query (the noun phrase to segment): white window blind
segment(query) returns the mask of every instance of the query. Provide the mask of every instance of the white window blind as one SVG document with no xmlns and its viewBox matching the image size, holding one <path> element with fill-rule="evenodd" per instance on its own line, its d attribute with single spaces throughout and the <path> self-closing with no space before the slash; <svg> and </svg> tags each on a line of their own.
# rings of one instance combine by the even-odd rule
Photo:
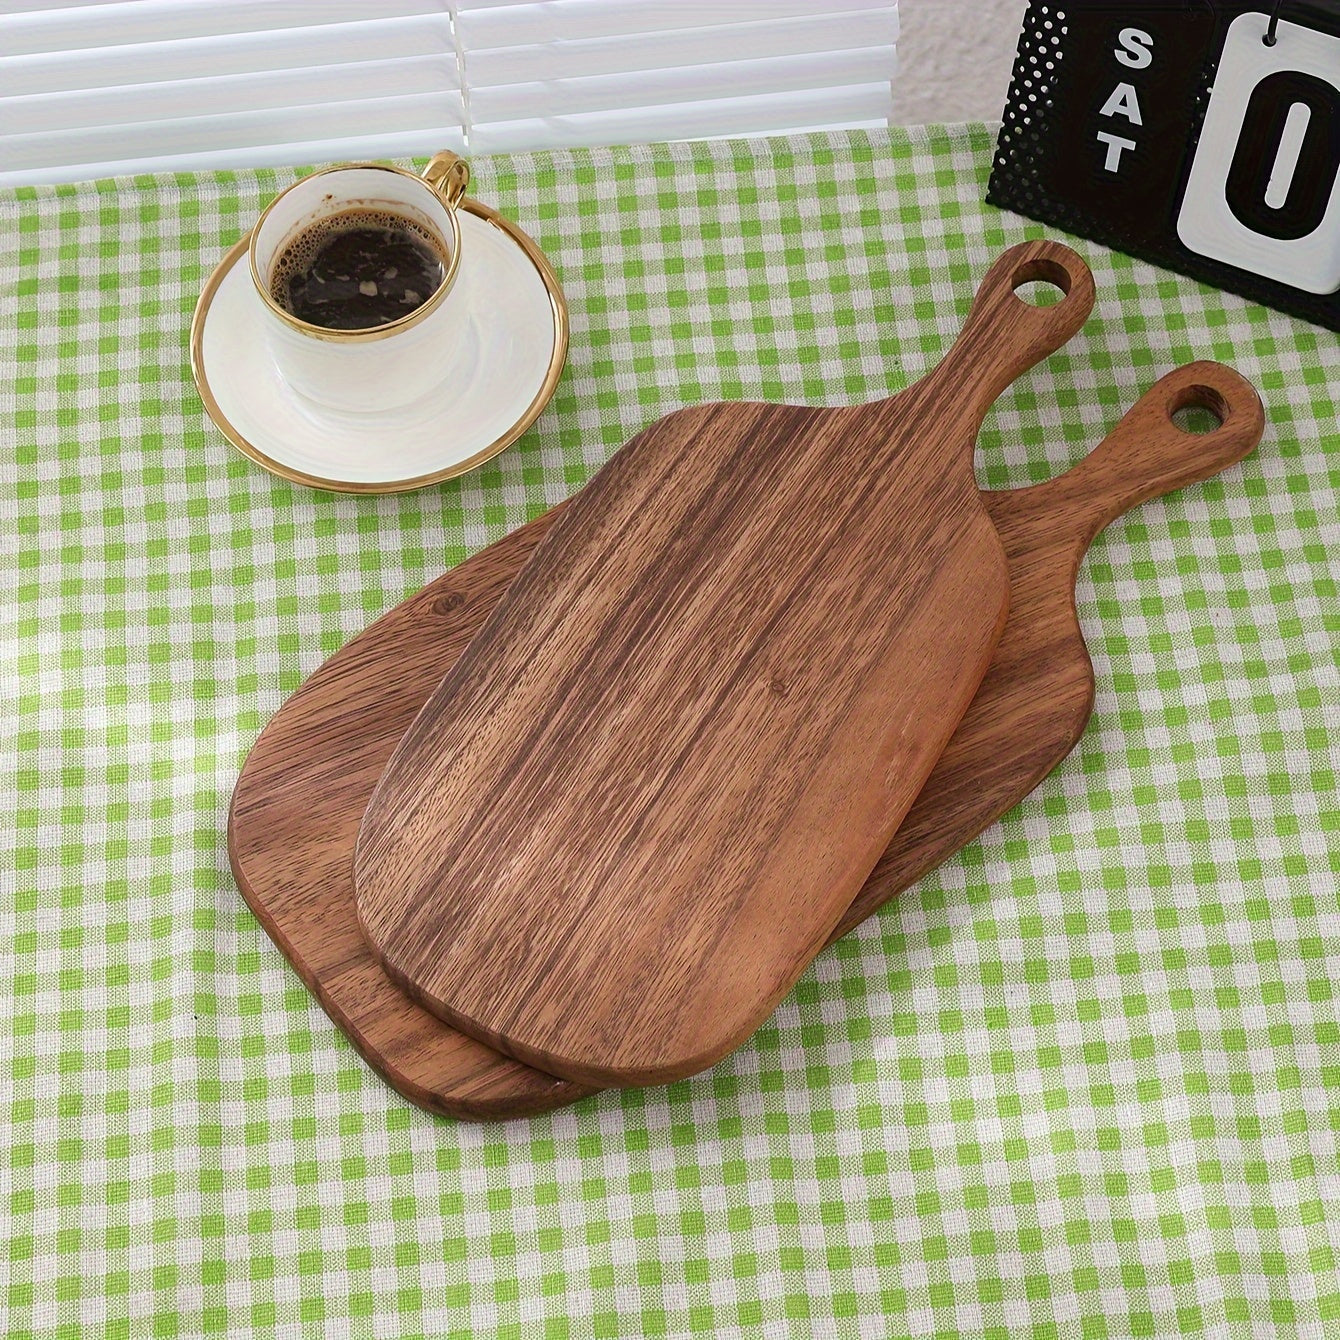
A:
<svg viewBox="0 0 1340 1340">
<path fill-rule="evenodd" d="M 297 164 L 430 153 L 444 147 L 470 152 L 790 131 L 837 125 L 886 124 L 890 116 L 897 27 L 897 0 L 471 0 L 0 0 L 0 185 L 70 181 L 137 171 Z"/>
<path fill-rule="evenodd" d="M 74 5 L 42 0 L 0 0 L 0 184 L 69 181 L 136 171 L 301 164 L 341 159 L 423 154 L 464 145 L 464 121 L 457 52 L 446 0 L 96 0 Z"/>
<path fill-rule="evenodd" d="M 889 123 L 897 30 L 895 0 L 521 0 L 458 0 L 454 7 L 465 79 L 470 148 L 480 153 L 545 146 L 653 141 L 720 135 L 787 132 L 826 126 Z"/>
</svg>

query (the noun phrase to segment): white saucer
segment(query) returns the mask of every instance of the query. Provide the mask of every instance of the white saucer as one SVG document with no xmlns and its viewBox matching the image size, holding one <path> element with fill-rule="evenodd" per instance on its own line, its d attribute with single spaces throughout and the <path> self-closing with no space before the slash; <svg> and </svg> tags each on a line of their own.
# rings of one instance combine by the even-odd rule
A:
<svg viewBox="0 0 1340 1340">
<path fill-rule="evenodd" d="M 191 324 L 191 364 L 198 390 L 212 420 L 235 447 L 252 460 L 285 479 L 317 487 L 360 493 L 386 493 L 416 488 L 464 474 L 505 449 L 532 425 L 554 392 L 567 353 L 569 320 L 562 292 L 544 255 L 526 233 L 487 206 L 468 198 L 461 203 L 462 265 L 449 303 L 460 309 L 441 387 L 403 409 L 364 414 L 327 409 L 299 396 L 282 380 L 268 353 L 261 320 L 263 309 L 253 289 L 246 259 L 249 237 L 244 237 L 225 256 L 203 289 Z"/>
</svg>

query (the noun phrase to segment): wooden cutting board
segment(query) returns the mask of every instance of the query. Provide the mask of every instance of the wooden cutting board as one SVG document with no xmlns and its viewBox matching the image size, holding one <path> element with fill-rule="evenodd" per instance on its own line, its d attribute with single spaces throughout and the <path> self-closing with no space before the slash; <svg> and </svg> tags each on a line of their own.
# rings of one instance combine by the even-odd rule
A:
<svg viewBox="0 0 1340 1340">
<path fill-rule="evenodd" d="M 979 691 L 923 791 L 840 923 L 836 934 L 845 934 L 897 892 L 916 882 L 1023 799 L 1075 747 L 1093 710 L 1094 675 L 1074 603 L 1078 568 L 1095 536 L 1115 518 L 1142 502 L 1212 476 L 1251 453 L 1264 432 L 1264 410 L 1255 388 L 1231 367 L 1211 362 L 1196 362 L 1163 376 L 1132 408 L 1099 447 L 1069 471 L 1032 487 L 982 494 L 1010 559 L 1011 609 L 1006 631 Z M 1192 407 L 1209 410 L 1222 421 L 1216 431 L 1199 434 L 1182 431 L 1172 416 Z"/>
<path fill-rule="evenodd" d="M 570 504 L 397 747 L 368 805 L 355 850 L 356 899 L 365 934 L 395 981 L 444 1020 L 538 1068 L 579 1082 L 627 1085 L 669 1081 L 708 1067 L 751 1034 L 826 941 L 918 793 L 980 684 L 1006 619 L 1008 576 L 1004 553 L 972 480 L 972 447 L 988 407 L 1012 378 L 1066 342 L 1092 308 L 1093 280 L 1077 254 L 1055 242 L 1031 242 L 1008 251 L 983 279 L 962 334 L 935 372 L 890 400 L 840 410 L 763 404 L 709 404 L 669 415 L 631 441 Z M 1066 293 L 1054 307 L 1029 307 L 1013 290 L 1042 277 Z"/>
<path fill-rule="evenodd" d="M 314 994 L 371 1065 L 405 1096 L 432 1111 L 470 1119 L 517 1118 L 573 1101 L 593 1090 L 540 1073 L 480 1044 L 420 1008 L 389 981 L 360 932 L 350 865 L 359 822 L 376 781 L 404 731 L 496 604 L 560 511 L 557 507 L 476 554 L 383 616 L 318 669 L 270 720 L 248 757 L 233 796 L 228 839 L 233 869 L 248 903 Z M 1020 800 L 1076 743 L 1091 711 L 1092 673 L 1075 612 L 1073 575 L 1093 534 L 1128 507 L 1219 471 L 1251 451 L 1264 425 L 1259 400 L 1248 383 L 1220 364 L 1195 364 L 1167 375 L 1140 400 L 1093 454 L 1069 473 L 1030 488 L 982 495 L 1005 542 L 1011 580 L 1010 617 L 987 676 L 918 799 L 839 925 L 840 935 L 978 834 Z M 1215 433 L 1191 437 L 1172 426 L 1171 412 L 1188 403 L 1215 406 L 1225 424 Z M 1018 704 L 1050 706 L 1012 738 L 997 733 Z"/>
</svg>

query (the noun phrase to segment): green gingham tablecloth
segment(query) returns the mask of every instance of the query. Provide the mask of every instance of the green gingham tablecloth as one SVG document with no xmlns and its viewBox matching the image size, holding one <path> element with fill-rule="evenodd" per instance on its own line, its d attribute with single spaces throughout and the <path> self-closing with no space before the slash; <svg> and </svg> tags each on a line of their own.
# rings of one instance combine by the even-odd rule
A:
<svg viewBox="0 0 1340 1340">
<path fill-rule="evenodd" d="M 290 173 L 157 176 L 0 196 L 0 685 L 0 1039 L 0 1298 L 6 1335 L 934 1336 L 1340 1336 L 1340 909 L 1337 336 L 1087 243 L 1099 304 L 1081 336 L 1001 397 L 979 441 L 983 486 L 1035 482 L 1078 460 L 1160 374 L 1197 357 L 1230 360 L 1260 387 L 1270 412 L 1266 440 L 1246 464 L 1119 520 L 1093 547 L 1077 589 L 1099 685 L 1094 719 L 1075 754 L 1005 820 L 817 961 L 758 1037 L 706 1075 L 661 1089 L 606 1093 L 540 1119 L 476 1127 L 427 1116 L 387 1088 L 328 1021 L 242 903 L 225 858 L 225 809 L 242 759 L 265 720 L 309 672 L 359 628 L 450 565 L 574 491 L 635 430 L 678 405 L 725 397 L 844 404 L 893 393 L 939 360 L 992 256 L 1042 228 L 981 204 L 993 137 L 975 127 L 544 154 L 474 162 L 474 192 L 526 226 L 553 259 L 572 305 L 572 353 L 555 401 L 520 444 L 464 479 L 402 497 L 350 498 L 284 484 L 237 455 L 206 420 L 188 374 L 187 323 L 205 276 Z"/>
</svg>

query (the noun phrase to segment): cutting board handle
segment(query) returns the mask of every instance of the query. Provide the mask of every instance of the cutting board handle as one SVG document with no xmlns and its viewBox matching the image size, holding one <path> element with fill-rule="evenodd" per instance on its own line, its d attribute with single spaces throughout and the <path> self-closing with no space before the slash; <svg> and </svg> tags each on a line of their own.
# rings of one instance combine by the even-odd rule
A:
<svg viewBox="0 0 1340 1340">
<path fill-rule="evenodd" d="M 1070 470 L 1028 491 L 1056 517 L 1056 530 L 1086 547 L 1109 522 L 1141 503 L 1212 476 L 1248 455 L 1262 438 L 1266 415 L 1256 388 L 1235 370 L 1217 362 L 1199 361 L 1169 372 L 1144 394 L 1096 449 Z M 1180 427 L 1174 416 L 1190 407 L 1207 410 L 1220 421 L 1218 426 L 1204 433 Z"/>
<path fill-rule="evenodd" d="M 1062 243 L 1042 238 L 1011 247 L 994 262 L 978 288 L 967 319 L 954 346 L 930 378 L 942 384 L 953 383 L 955 397 L 963 397 L 979 420 L 1010 382 L 1064 346 L 1084 325 L 1096 300 L 1092 272 L 1077 252 Z M 1051 306 L 1036 306 L 1019 298 L 1016 290 L 1034 280 L 1054 284 L 1065 295 Z"/>
</svg>

